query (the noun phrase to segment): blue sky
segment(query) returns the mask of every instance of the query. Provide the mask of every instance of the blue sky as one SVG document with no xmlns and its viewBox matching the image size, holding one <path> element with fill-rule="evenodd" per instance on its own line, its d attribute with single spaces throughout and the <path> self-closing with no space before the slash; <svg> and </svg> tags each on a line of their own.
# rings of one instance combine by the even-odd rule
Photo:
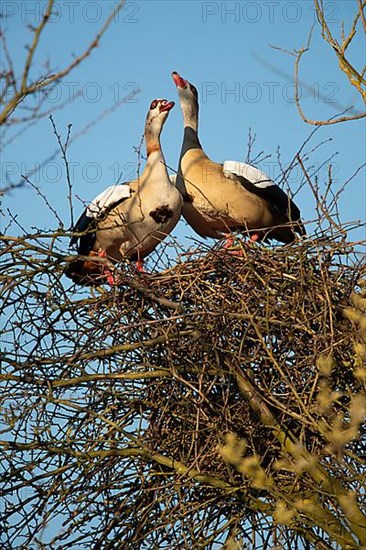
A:
<svg viewBox="0 0 366 550">
<path fill-rule="evenodd" d="M 122 173 L 122 180 L 131 179 L 137 160 L 135 148 L 140 142 L 147 110 L 152 99 L 162 96 L 177 103 L 164 128 L 162 143 L 167 164 L 176 169 L 182 138 L 182 119 L 175 87 L 169 74 L 175 69 L 197 86 L 200 96 L 200 138 L 206 152 L 214 161 L 245 160 L 249 127 L 256 135 L 253 156 L 261 151 L 271 156 L 258 166 L 275 178 L 279 173 L 276 151 L 280 147 L 282 161 L 286 166 L 313 128 L 301 121 L 293 100 L 293 71 L 294 57 L 274 49 L 270 45 L 292 50 L 305 45 L 314 19 L 313 1 L 243 1 L 239 2 L 161 1 L 148 0 L 127 2 L 93 53 L 57 87 L 44 106 L 51 110 L 70 99 L 62 109 L 55 110 L 54 117 L 58 131 L 65 137 L 68 124 L 72 124 L 72 136 L 77 135 L 89 123 L 120 99 L 138 90 L 137 94 L 72 143 L 68 155 L 72 170 L 75 216 L 82 211 L 82 201 L 89 201 Z M 86 2 L 56 2 L 58 13 L 44 31 L 31 75 L 35 77 L 42 74 L 42 65 L 48 59 L 55 70 L 60 69 L 86 48 L 116 3 L 111 1 Z M 362 111 L 361 101 L 340 72 L 333 51 L 320 39 L 319 30 L 315 28 L 310 51 L 304 58 L 301 70 L 303 109 L 309 117 L 325 119 L 351 105 Z M 338 189 L 365 160 L 365 126 L 363 120 L 321 128 L 314 136 L 308 150 L 325 141 L 311 156 L 313 163 L 320 164 L 333 155 L 334 189 Z M 6 146 L 2 155 L 2 183 L 20 181 L 20 175 L 33 170 L 58 148 L 50 122 L 47 116 Z M 26 26 L 39 23 L 45 1 L 16 2 L 4 0 L 2 6 L 9 47 L 16 69 L 21 70 L 31 36 Z M 14 191 L 5 199 L 4 206 L 11 209 L 28 230 L 33 226 L 50 229 L 59 225 L 35 190 L 23 188 Z M 67 227 L 70 221 L 64 164 L 58 155 L 30 179 L 40 187 Z M 341 196 L 339 208 L 342 221 L 365 220 L 366 208 L 365 173 L 363 168 Z M 357 4 L 356 0 L 325 2 L 330 29 L 338 34 L 342 20 L 348 30 Z M 306 187 L 295 197 L 305 220 L 316 218 L 312 193 Z M 358 67 L 365 62 L 361 33 L 350 49 L 351 59 Z M 174 233 L 181 240 L 194 233 L 181 221 Z M 299 170 L 292 179 L 291 188 L 295 191 L 303 178 Z M 327 177 L 327 166 L 319 172 L 319 183 L 322 187 Z M 353 233 L 352 238 L 364 238 L 366 232 L 361 228 Z M 6 132 L 3 143 L 19 130 L 19 126 Z M 13 116 L 20 116 L 22 112 L 19 108 Z M 14 226 L 9 232 L 19 231 Z"/>
</svg>

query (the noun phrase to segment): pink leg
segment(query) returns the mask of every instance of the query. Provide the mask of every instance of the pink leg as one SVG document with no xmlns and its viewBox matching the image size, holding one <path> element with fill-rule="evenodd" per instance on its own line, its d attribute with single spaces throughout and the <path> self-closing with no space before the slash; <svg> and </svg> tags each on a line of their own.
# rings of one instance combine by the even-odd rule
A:
<svg viewBox="0 0 366 550">
<path fill-rule="evenodd" d="M 115 277 L 113 273 L 109 270 L 108 269 L 104 269 L 103 271 L 103 275 L 105 275 L 108 283 L 112 286 L 114 286 L 118 285 L 118 281 Z"/>
<path fill-rule="evenodd" d="M 143 265 L 143 260 L 139 259 L 136 262 L 136 270 L 141 273 L 145 273 L 145 271 Z"/>
<path fill-rule="evenodd" d="M 230 234 L 226 234 L 225 236 L 226 240 L 223 246 L 224 249 L 227 249 L 234 245 L 234 239 L 232 235 Z"/>
<path fill-rule="evenodd" d="M 223 244 L 223 248 L 230 248 L 234 243 L 234 239 L 232 235 L 230 234 L 226 234 L 228 235 L 225 235 L 226 240 L 224 246 Z M 262 234 L 259 232 L 257 233 L 252 233 L 250 237 L 251 242 L 255 242 L 262 238 Z"/>
<path fill-rule="evenodd" d="M 227 234 L 226 236 L 225 234 L 226 240 L 222 248 L 227 249 L 228 249 L 233 246 L 234 242 L 234 237 L 231 235 L 233 234 Z M 228 253 L 232 255 L 239 256 L 243 256 L 243 254 L 242 250 L 228 250 Z"/>
<path fill-rule="evenodd" d="M 114 286 L 118 284 L 118 282 L 115 277 L 111 270 L 109 269 L 105 266 L 103 266 L 103 274 L 106 278 L 108 283 L 112 286 Z M 106 258 L 106 252 L 103 250 L 102 250 L 98 252 L 98 256 L 102 258 Z"/>
</svg>

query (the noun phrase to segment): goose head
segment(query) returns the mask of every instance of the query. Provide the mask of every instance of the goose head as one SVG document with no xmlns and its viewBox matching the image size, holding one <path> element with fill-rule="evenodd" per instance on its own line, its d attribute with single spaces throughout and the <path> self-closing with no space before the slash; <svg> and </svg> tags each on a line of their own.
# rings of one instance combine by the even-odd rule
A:
<svg viewBox="0 0 366 550">
<path fill-rule="evenodd" d="M 174 71 L 172 75 L 173 80 L 177 88 L 184 120 L 186 126 L 190 126 L 197 130 L 198 122 L 198 111 L 199 107 L 198 100 L 198 92 L 196 87 L 187 80 L 183 78 L 180 74 Z"/>
<path fill-rule="evenodd" d="M 169 102 L 168 100 L 164 99 L 156 99 L 151 102 L 149 110 L 147 115 L 146 122 L 146 126 L 145 131 L 151 134 L 159 135 L 165 122 L 168 117 L 170 110 L 174 107 L 175 103 L 173 101 Z"/>
</svg>

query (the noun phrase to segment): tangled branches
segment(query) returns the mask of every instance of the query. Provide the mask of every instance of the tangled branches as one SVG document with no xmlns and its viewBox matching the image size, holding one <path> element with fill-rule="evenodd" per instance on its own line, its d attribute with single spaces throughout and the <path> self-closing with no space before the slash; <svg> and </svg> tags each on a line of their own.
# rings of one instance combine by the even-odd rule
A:
<svg viewBox="0 0 366 550">
<path fill-rule="evenodd" d="M 365 325 L 364 268 L 357 258 L 354 246 L 331 239 L 325 244 L 309 240 L 291 247 L 273 249 L 239 242 L 241 257 L 215 247 L 180 259 L 176 265 L 156 275 L 137 275 L 131 271 L 123 272 L 123 285 L 116 289 L 96 288 L 79 296 L 65 287 L 67 280 L 61 276 L 66 260 L 54 243 L 39 245 L 39 236 L 22 240 L 3 238 L 8 261 L 4 278 L 4 329 L 3 408 L 5 416 L 1 449 L 6 470 L 3 488 L 5 548 L 48 543 L 50 547 L 141 548 L 214 548 L 225 543 L 249 545 L 258 548 L 279 543 L 289 548 L 308 543 L 324 548 L 356 548 L 365 534 L 363 475 L 365 447 L 364 442 Z"/>
</svg>

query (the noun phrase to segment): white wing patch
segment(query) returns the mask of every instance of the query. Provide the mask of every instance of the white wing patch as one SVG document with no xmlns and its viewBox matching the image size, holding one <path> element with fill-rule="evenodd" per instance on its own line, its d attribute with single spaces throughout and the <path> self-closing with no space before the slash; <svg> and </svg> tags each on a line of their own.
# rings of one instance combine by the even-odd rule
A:
<svg viewBox="0 0 366 550">
<path fill-rule="evenodd" d="M 235 161 L 225 161 L 223 165 L 223 171 L 237 175 L 245 178 L 255 185 L 260 188 L 264 188 L 276 185 L 265 173 L 258 169 L 246 163 Z"/>
<path fill-rule="evenodd" d="M 106 189 L 95 197 L 89 205 L 86 210 L 86 216 L 94 218 L 98 218 L 103 215 L 108 208 L 124 199 L 130 198 L 131 194 L 131 190 L 128 184 L 122 185 L 115 185 L 107 187 Z"/>
<path fill-rule="evenodd" d="M 176 179 L 177 175 L 175 174 L 169 174 L 168 176 L 172 184 L 175 186 L 176 182 Z"/>
</svg>

